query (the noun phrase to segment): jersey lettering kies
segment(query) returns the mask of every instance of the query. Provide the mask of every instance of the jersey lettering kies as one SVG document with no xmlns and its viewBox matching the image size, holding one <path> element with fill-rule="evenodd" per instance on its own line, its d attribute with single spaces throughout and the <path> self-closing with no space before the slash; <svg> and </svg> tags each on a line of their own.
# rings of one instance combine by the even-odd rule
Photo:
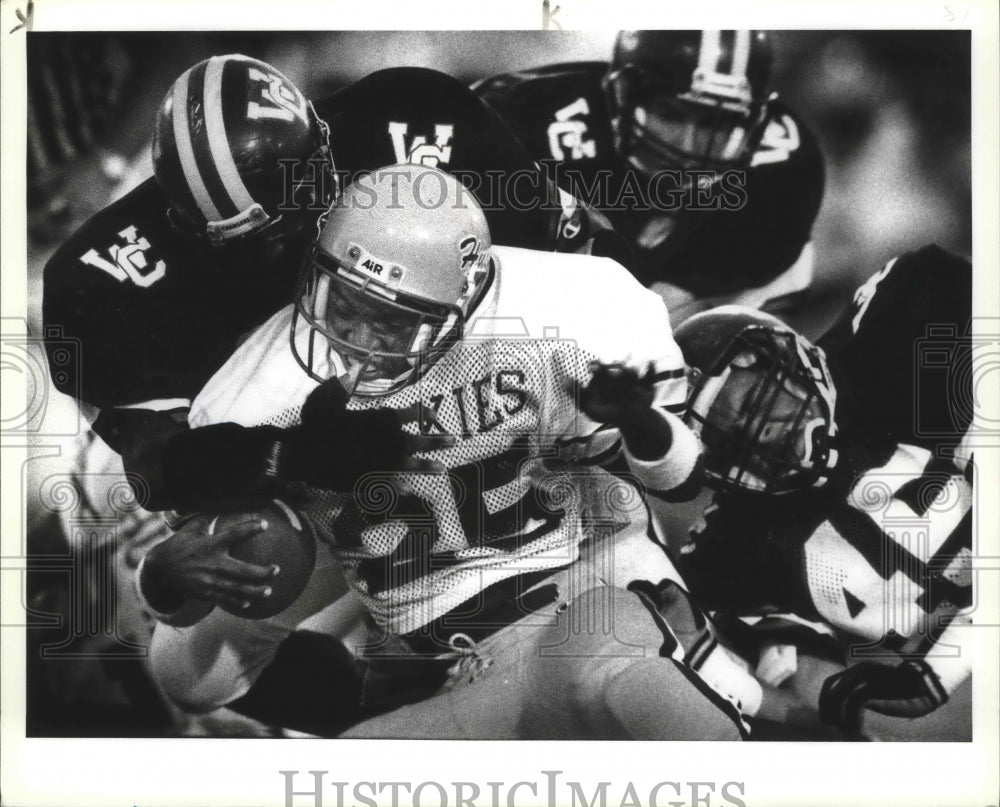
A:
<svg viewBox="0 0 1000 807">
<path fill-rule="evenodd" d="M 619 433 L 588 420 L 575 406 L 574 389 L 588 380 L 590 361 L 625 361 L 645 369 L 651 362 L 658 378 L 655 403 L 668 411 L 682 408 L 686 383 L 681 355 L 672 338 L 666 311 L 659 298 L 637 285 L 619 265 L 605 259 L 496 248 L 500 270 L 460 342 L 409 387 L 380 399 L 351 399 L 349 409 L 384 405 L 402 411 L 407 432 L 454 435 L 458 443 L 416 455 L 411 470 L 366 478 L 351 496 L 309 489 L 305 511 L 332 540 L 333 551 L 377 620 L 391 631 L 407 633 L 440 616 L 494 582 L 531 570 L 555 569 L 573 562 L 586 535 L 616 526 L 615 495 L 624 485 L 595 464 L 621 455 Z M 247 425 L 296 423 L 302 403 L 315 384 L 297 366 L 289 348 L 290 308 L 282 310 L 245 342 L 193 402 L 191 425 L 228 421 Z M 653 489 L 668 490 L 683 482 L 692 471 L 697 450 L 675 419 L 675 442 L 663 462 L 632 464 L 634 473 Z"/>
</svg>

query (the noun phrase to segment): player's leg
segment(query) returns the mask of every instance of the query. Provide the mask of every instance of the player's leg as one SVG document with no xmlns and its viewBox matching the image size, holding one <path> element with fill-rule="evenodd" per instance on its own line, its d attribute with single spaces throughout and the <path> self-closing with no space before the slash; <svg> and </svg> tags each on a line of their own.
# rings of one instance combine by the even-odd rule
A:
<svg viewBox="0 0 1000 807">
<path fill-rule="evenodd" d="M 360 724 L 341 735 L 352 738 L 515 739 L 741 739 L 741 725 L 735 707 L 686 665 L 662 653 L 666 638 L 636 593 L 600 585 L 568 602 L 563 597 L 479 643 L 454 652 L 450 678 L 435 696 Z M 564 583 L 569 575 L 556 576 Z"/>
<path fill-rule="evenodd" d="M 460 633 L 451 635 L 451 649 L 445 648 L 436 660 L 424 658 L 418 663 L 443 672 L 435 692 L 425 692 L 427 698 L 358 724 L 341 736 L 351 738 L 448 739 L 518 739 L 520 707 L 527 701 L 527 693 L 536 682 L 528 670 L 529 653 L 533 650 L 535 637 L 554 617 L 555 602 L 548 606 L 549 613 L 534 612 L 476 644 Z"/>
<path fill-rule="evenodd" d="M 332 635 L 306 630 L 295 630 L 280 642 L 273 656 L 243 695 L 227 704 L 228 708 L 266 724 L 321 736 L 334 736 L 365 716 L 362 710 L 364 675 L 363 667 L 344 644 Z"/>
<path fill-rule="evenodd" d="M 172 700 L 187 711 L 202 713 L 218 708 L 246 695 L 264 671 L 275 659 L 282 644 L 302 622 L 327 608 L 345 593 L 346 586 L 329 553 L 320 551 L 312 576 L 302 594 L 288 609 L 271 618 L 254 620 L 242 618 L 217 608 L 194 626 L 180 628 L 158 623 L 153 635 L 150 651 L 151 670 L 157 682 Z M 325 652 L 318 657 L 327 662 L 334 656 Z"/>
<path fill-rule="evenodd" d="M 521 736 L 536 739 L 563 737 L 598 739 L 694 740 L 739 740 L 744 730 L 735 704 L 680 658 L 690 623 L 689 613 L 653 615 L 637 592 L 614 587 L 596 587 L 573 600 L 546 634 L 539 637 L 530 670 L 536 682 L 523 714 Z M 674 617 L 676 633 L 668 625 Z"/>
</svg>

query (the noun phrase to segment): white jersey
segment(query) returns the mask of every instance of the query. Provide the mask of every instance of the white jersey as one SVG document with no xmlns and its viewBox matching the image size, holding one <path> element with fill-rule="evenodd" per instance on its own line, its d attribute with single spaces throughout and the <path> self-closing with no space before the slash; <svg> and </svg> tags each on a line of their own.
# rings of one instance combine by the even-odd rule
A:
<svg viewBox="0 0 1000 807">
<path fill-rule="evenodd" d="M 620 265 L 608 259 L 495 247 L 498 271 L 465 328 L 463 338 L 412 385 L 380 398 L 350 398 L 348 409 L 396 408 L 409 434 L 450 435 L 457 439 L 413 457 L 412 468 L 368 476 L 349 494 L 309 489 L 305 511 L 330 542 L 349 579 L 379 623 L 397 634 L 413 631 L 473 597 L 486 586 L 524 572 L 562 567 L 577 560 L 580 542 L 604 527 L 613 529 L 628 507 L 617 508 L 615 496 L 629 497 L 622 483 L 597 466 L 623 454 L 619 432 L 588 420 L 575 406 L 575 391 L 589 380 L 591 361 L 618 362 L 657 374 L 655 402 L 673 426 L 674 442 L 663 460 L 643 463 L 625 455 L 633 474 L 647 487 L 667 492 L 688 480 L 698 455 L 697 441 L 672 413 L 682 411 L 686 392 L 683 358 L 673 339 L 667 312 L 659 297 L 641 287 Z M 298 423 L 301 406 L 316 384 L 298 365 L 288 343 L 293 311 L 289 305 L 254 332 L 197 396 L 189 416 L 193 427 L 222 422 L 288 427 Z M 305 325 L 295 338 L 306 340 Z"/>
</svg>

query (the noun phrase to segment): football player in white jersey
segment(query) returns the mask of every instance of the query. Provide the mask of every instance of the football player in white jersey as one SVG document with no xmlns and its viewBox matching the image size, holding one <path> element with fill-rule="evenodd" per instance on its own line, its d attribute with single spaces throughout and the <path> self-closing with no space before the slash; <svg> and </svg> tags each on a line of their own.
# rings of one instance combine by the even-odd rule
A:
<svg viewBox="0 0 1000 807">
<path fill-rule="evenodd" d="M 406 665 L 430 658 L 446 669 L 444 684 L 428 699 L 357 725 L 352 736 L 534 738 L 736 739 L 745 731 L 739 710 L 750 713 L 761 698 L 754 681 L 727 652 L 718 647 L 699 612 L 689 604 L 673 565 L 648 535 L 649 523 L 640 488 L 649 495 L 687 498 L 699 484 L 699 442 L 675 413 L 682 410 L 688 387 L 664 303 L 611 260 L 495 247 L 475 199 L 449 174 L 412 165 L 391 166 L 356 181 L 329 214 L 306 265 L 295 305 L 280 310 L 245 341 L 192 403 L 191 424 L 262 430 L 273 442 L 271 478 L 278 490 L 295 497 L 330 549 L 322 553 L 312 580 L 298 601 L 276 619 L 249 621 L 219 610 L 186 627 L 158 625 L 152 649 L 152 663 L 166 691 L 190 707 L 210 708 L 244 697 L 278 653 L 295 626 L 344 592 L 334 581 L 341 568 L 354 596 L 364 604 L 377 630 L 366 651 L 375 657 L 401 652 Z M 369 413 L 407 446 L 404 459 L 359 473 L 336 473 L 337 429 L 350 429 L 351 417 Z M 302 442 L 295 435 L 328 434 L 330 440 L 313 442 L 308 453 L 317 458 L 315 474 L 303 474 Z M 171 589 L 169 570 L 151 554 L 146 565 L 160 568 L 155 588 Z M 284 462 L 297 462 L 300 474 L 311 481 L 283 484 Z"/>
</svg>

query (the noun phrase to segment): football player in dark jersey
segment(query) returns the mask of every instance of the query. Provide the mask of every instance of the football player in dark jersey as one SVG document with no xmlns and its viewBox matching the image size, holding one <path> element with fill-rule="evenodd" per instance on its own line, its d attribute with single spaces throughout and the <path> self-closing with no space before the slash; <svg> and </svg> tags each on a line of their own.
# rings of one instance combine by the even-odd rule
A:
<svg viewBox="0 0 1000 807">
<path fill-rule="evenodd" d="M 832 664 L 810 692 L 824 721 L 857 730 L 864 710 L 899 717 L 923 716 L 944 702 L 969 673 L 970 654 L 961 650 L 972 603 L 972 465 L 965 439 L 972 423 L 971 265 L 933 245 L 896 258 L 858 290 L 853 303 L 815 347 L 768 314 L 727 306 L 693 317 L 677 329 L 676 338 L 695 374 L 687 417 L 706 445 L 706 470 L 718 491 L 683 551 L 682 571 L 700 604 L 726 616 L 765 618 L 757 624 L 758 673 L 772 685 L 795 672 L 795 644 L 802 640 L 814 652 L 824 645 Z"/>
<path fill-rule="evenodd" d="M 811 228 L 822 198 L 824 169 L 817 143 L 801 119 L 770 92 L 771 44 L 764 31 L 622 31 L 618 36 L 611 61 L 557 64 L 489 78 L 473 86 L 505 119 L 533 155 L 553 170 L 561 187 L 605 213 L 632 247 L 635 275 L 665 297 L 675 324 L 697 311 L 726 302 L 786 311 L 811 283 L 813 267 Z"/>
<path fill-rule="evenodd" d="M 545 250 L 576 251 L 591 234 L 579 208 L 569 211 L 503 122 L 471 90 L 445 74 L 421 68 L 396 68 L 379 71 L 314 104 L 272 66 L 244 56 L 230 55 L 206 59 L 185 72 L 169 90 L 156 118 L 153 152 L 155 175 L 90 220 L 62 246 L 45 267 L 43 311 L 51 362 L 63 339 L 80 340 L 81 363 L 52 373 L 56 387 L 100 411 L 93 427 L 124 459 L 126 469 L 145 479 L 144 505 L 153 510 L 185 505 L 178 491 L 194 468 L 251 482 L 264 473 L 267 446 L 248 435 L 228 435 L 213 444 L 173 452 L 174 470 L 165 470 L 164 454 L 193 395 L 229 356 L 241 337 L 290 300 L 306 246 L 316 234 L 316 221 L 345 179 L 401 160 L 441 167 L 459 175 L 478 194 L 498 243 Z M 505 185 L 495 179 L 516 174 L 533 180 L 517 183 L 518 205 L 510 203 Z M 572 217 L 569 238 L 562 219 Z"/>
</svg>

